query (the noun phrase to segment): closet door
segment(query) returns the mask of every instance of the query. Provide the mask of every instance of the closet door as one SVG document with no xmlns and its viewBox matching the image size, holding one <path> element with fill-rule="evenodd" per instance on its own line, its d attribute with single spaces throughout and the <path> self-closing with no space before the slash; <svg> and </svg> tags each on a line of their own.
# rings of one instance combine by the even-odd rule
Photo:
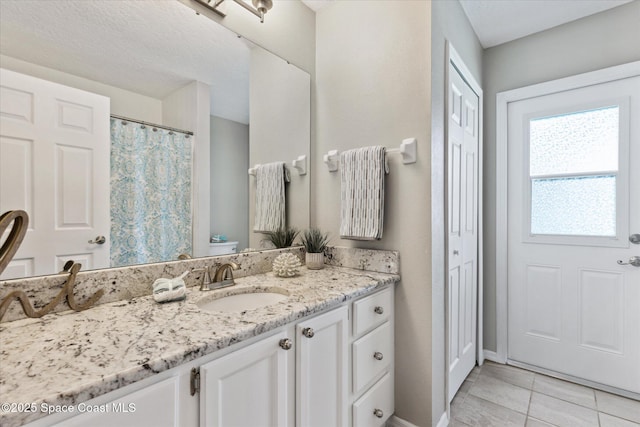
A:
<svg viewBox="0 0 640 427">
<path fill-rule="evenodd" d="M 57 273 L 70 258 L 82 264 L 83 270 L 109 267 L 109 178 L 110 174 L 109 127 L 110 100 L 105 97 L 0 68 L 0 212 L 19 209 L 24 210 L 29 214 L 29 229 L 20 249 L 0 279 Z M 104 243 L 88 243 L 97 236 L 105 236 Z"/>
<path fill-rule="evenodd" d="M 475 365 L 477 336 L 476 332 L 477 314 L 478 256 L 478 237 L 479 111 L 479 97 L 464 80 L 454 65 L 449 63 L 448 112 L 448 157 L 447 161 L 448 173 L 448 214 L 447 227 L 449 340 L 449 400 L 453 399 L 460 386 Z"/>
</svg>

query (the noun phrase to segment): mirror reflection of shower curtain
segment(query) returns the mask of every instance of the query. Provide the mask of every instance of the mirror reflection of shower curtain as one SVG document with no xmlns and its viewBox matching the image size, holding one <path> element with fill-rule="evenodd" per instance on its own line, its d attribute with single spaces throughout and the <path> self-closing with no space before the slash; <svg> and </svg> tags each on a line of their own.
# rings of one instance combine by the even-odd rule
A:
<svg viewBox="0 0 640 427">
<path fill-rule="evenodd" d="M 111 256 L 111 267 L 135 264 L 177 260 L 180 253 L 192 253 L 192 225 L 191 198 L 192 158 L 191 138 L 183 133 L 171 132 L 117 119 L 111 119 Z"/>
</svg>

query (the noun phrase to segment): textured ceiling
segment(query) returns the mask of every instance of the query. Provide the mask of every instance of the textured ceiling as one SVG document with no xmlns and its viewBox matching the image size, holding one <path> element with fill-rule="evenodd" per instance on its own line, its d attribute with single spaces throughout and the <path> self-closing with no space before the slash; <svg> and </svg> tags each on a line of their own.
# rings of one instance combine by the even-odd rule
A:
<svg viewBox="0 0 640 427">
<path fill-rule="evenodd" d="M 160 99 L 195 79 L 208 84 L 212 87 L 211 103 L 212 114 L 244 123 L 249 123 L 249 43 L 237 37 L 234 33 L 176 1 L 141 0 L 131 1 L 45 0 L 0 0 L 0 53 L 13 57 Z"/>
<path fill-rule="evenodd" d="M 627 3 L 633 0 L 469 0 L 459 0 L 483 47 L 488 48 L 538 32 Z"/>
</svg>

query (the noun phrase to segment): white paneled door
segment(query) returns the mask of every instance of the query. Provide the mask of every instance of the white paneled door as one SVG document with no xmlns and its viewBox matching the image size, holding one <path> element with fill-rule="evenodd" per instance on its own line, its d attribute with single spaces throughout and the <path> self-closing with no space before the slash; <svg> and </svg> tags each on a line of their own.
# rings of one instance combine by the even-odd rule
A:
<svg viewBox="0 0 640 427">
<path fill-rule="evenodd" d="M 110 147 L 109 132 L 109 99 L 105 97 L 0 68 L 0 212 L 22 208 L 29 214 L 29 228 L 20 249 L 3 274 L 2 279 L 55 273 L 61 270 L 65 262 L 70 259 L 81 263 L 84 269 L 109 267 L 109 231 L 110 227 L 109 184 Z M 99 235 L 106 236 L 103 244 L 87 243 Z"/>
<path fill-rule="evenodd" d="M 464 380 L 476 364 L 477 322 L 478 248 L 479 134 L 479 97 L 464 79 L 451 61 L 449 67 L 447 149 L 447 191 L 448 195 L 447 216 L 448 292 L 449 352 L 449 401 L 453 398 Z"/>
<path fill-rule="evenodd" d="M 640 266 L 632 266 L 632 257 L 640 256 L 640 244 L 634 244 L 632 235 L 640 232 L 640 77 L 636 76 L 523 99 L 508 104 L 508 355 L 509 359 L 626 391 L 640 393 Z"/>
</svg>

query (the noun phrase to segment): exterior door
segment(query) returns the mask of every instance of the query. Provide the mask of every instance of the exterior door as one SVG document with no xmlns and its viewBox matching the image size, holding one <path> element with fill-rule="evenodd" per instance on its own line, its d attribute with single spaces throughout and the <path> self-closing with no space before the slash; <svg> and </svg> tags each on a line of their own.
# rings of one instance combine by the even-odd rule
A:
<svg viewBox="0 0 640 427">
<path fill-rule="evenodd" d="M 447 153 L 448 197 L 447 243 L 448 269 L 449 373 L 449 401 L 453 399 L 457 391 L 476 363 L 477 323 L 478 249 L 478 233 L 479 123 L 479 97 L 465 81 L 454 65 L 450 61 L 449 68 Z"/>
<path fill-rule="evenodd" d="M 508 108 L 508 359 L 623 390 L 640 394 L 640 268 L 628 264 L 631 257 L 640 255 L 640 245 L 631 243 L 629 235 L 640 232 L 640 84 L 640 77 L 636 76 L 528 98 L 509 103 Z"/>
<path fill-rule="evenodd" d="M 110 161 L 109 118 L 110 100 L 105 97 L 0 68 L 0 211 L 23 209 L 29 214 L 29 229 L 18 252 L 3 274 L 2 279 L 58 273 L 66 261 L 71 259 L 82 264 L 84 269 L 109 268 L 109 189 Z M 87 243 L 99 235 L 107 236 L 103 244 Z"/>
</svg>

